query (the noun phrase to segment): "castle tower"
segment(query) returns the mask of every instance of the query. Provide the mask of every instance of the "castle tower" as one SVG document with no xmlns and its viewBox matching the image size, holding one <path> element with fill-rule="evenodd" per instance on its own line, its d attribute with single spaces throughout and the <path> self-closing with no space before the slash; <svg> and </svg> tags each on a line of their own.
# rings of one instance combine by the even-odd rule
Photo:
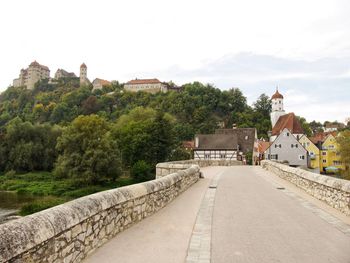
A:
<svg viewBox="0 0 350 263">
<path fill-rule="evenodd" d="M 88 84 L 87 71 L 87 67 L 84 62 L 80 67 L 80 84 Z"/>
<path fill-rule="evenodd" d="M 272 103 L 271 119 L 271 120 L 272 127 L 274 127 L 280 117 L 286 114 L 284 110 L 283 101 L 284 98 L 282 94 L 279 93 L 278 88 L 276 88 L 276 92 L 273 95 L 271 99 Z"/>
</svg>

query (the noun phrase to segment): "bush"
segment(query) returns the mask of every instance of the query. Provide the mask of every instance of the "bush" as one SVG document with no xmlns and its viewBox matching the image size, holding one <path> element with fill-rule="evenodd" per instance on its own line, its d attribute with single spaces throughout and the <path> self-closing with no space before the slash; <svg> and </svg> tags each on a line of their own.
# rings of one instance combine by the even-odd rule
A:
<svg viewBox="0 0 350 263">
<path fill-rule="evenodd" d="M 152 180 L 156 178 L 152 172 L 152 169 L 150 165 L 149 164 L 142 160 L 141 161 L 137 161 L 132 167 L 131 171 L 131 175 L 135 182 L 142 182 Z"/>
</svg>

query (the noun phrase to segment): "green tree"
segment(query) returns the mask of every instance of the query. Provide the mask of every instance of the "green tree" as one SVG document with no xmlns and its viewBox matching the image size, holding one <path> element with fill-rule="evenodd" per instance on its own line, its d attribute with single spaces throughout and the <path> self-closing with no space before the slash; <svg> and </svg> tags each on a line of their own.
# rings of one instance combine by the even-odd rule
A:
<svg viewBox="0 0 350 263">
<path fill-rule="evenodd" d="M 336 138 L 338 145 L 339 143 L 340 148 L 339 150 L 342 162 L 345 164 L 346 169 L 343 172 L 342 170 L 342 175 L 344 179 L 350 180 L 350 130 L 344 130 L 343 132 L 339 133 L 339 134 Z"/>
<path fill-rule="evenodd" d="M 64 130 L 62 135 L 58 138 L 57 149 L 60 153 L 56 165 L 54 172 L 58 177 L 68 178 L 72 178 L 77 180 L 81 180 L 88 184 L 101 183 L 108 180 L 114 180 L 120 175 L 121 167 L 119 150 L 115 140 L 111 137 L 110 127 L 106 120 L 96 115 L 91 115 L 87 116 L 79 116 Z"/>
<path fill-rule="evenodd" d="M 125 166 L 130 167 L 139 160 L 143 160 L 154 167 L 159 162 L 167 161 L 175 144 L 173 132 L 173 121 L 172 117 L 161 112 L 148 108 L 138 107 L 128 113 L 128 114 L 121 116 L 115 126 L 115 135 L 122 151 L 122 158 Z"/>
<path fill-rule="evenodd" d="M 152 168 L 149 164 L 142 160 L 138 161 L 132 166 L 131 171 L 131 175 L 134 181 L 140 183 L 138 182 L 143 182 L 155 179 L 155 176 Z"/>
<path fill-rule="evenodd" d="M 34 125 L 29 122 L 23 122 L 20 118 L 16 118 L 9 122 L 6 128 L 1 145 L 2 158 L 2 170 L 13 170 L 21 172 L 39 170 L 51 170 L 57 157 L 57 153 L 55 149 L 57 138 L 61 133 L 60 127 L 47 125 L 36 124 Z"/>
</svg>

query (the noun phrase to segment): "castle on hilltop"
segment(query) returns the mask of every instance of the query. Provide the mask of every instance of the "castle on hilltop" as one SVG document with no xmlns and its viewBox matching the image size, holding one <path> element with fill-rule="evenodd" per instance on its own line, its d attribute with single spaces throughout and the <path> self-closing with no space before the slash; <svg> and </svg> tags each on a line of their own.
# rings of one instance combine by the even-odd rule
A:
<svg viewBox="0 0 350 263">
<path fill-rule="evenodd" d="M 13 80 L 13 86 L 15 87 L 24 86 L 28 88 L 29 89 L 33 89 L 36 82 L 43 79 L 49 79 L 50 77 L 50 71 L 48 67 L 40 64 L 36 61 L 35 61 L 31 63 L 27 69 L 21 69 L 20 73 L 19 78 Z"/>
<path fill-rule="evenodd" d="M 19 76 L 20 77 L 13 80 L 13 86 L 16 87 L 24 86 L 28 89 L 33 89 L 36 83 L 41 80 L 47 79 L 54 82 L 50 77 L 50 71 L 48 67 L 40 64 L 36 61 L 34 61 L 25 69 L 21 69 Z M 87 85 L 91 84 L 87 76 L 87 67 L 84 62 L 80 67 L 80 85 Z M 72 72 L 69 72 L 63 69 L 58 69 L 55 74 L 54 79 L 67 78 L 74 78 L 78 77 Z"/>
</svg>

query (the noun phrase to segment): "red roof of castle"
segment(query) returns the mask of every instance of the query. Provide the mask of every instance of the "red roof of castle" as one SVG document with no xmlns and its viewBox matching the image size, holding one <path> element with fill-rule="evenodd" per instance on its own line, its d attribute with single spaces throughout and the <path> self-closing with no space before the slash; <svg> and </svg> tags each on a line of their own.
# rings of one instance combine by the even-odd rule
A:
<svg viewBox="0 0 350 263">
<path fill-rule="evenodd" d="M 50 69 L 46 66 L 39 64 L 36 60 L 32 62 L 29 66 L 36 67 L 40 67 L 44 69 L 48 70 Z"/>
<path fill-rule="evenodd" d="M 296 117 L 294 113 L 289 113 L 280 117 L 275 125 L 272 129 L 272 135 L 279 135 L 281 131 L 285 128 L 287 128 L 293 134 L 302 134 L 305 132 L 304 131 L 299 120 Z"/>
<path fill-rule="evenodd" d="M 283 99 L 283 95 L 278 92 L 278 90 L 277 88 L 275 94 L 273 94 L 272 99 Z"/>
<path fill-rule="evenodd" d="M 84 63 L 82 64 L 81 64 L 80 68 L 87 68 L 86 64 Z"/>
<path fill-rule="evenodd" d="M 138 79 L 132 80 L 127 82 L 127 84 L 154 84 L 161 83 L 158 79 L 154 78 L 155 79 Z"/>
</svg>

